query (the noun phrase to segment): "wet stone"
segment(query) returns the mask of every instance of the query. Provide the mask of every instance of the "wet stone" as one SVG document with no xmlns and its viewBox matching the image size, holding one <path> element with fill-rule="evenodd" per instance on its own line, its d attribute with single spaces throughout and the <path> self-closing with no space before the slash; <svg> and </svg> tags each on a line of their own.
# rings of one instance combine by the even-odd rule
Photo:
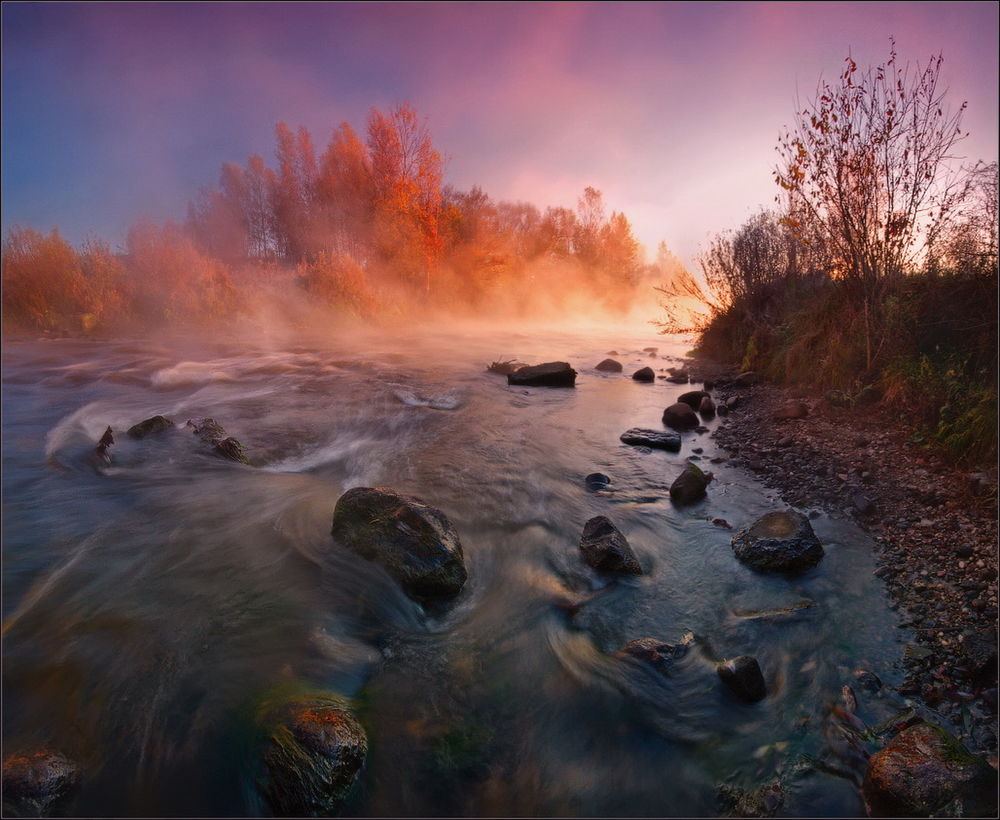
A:
<svg viewBox="0 0 1000 820">
<path fill-rule="evenodd" d="M 575 387 L 576 372 L 567 362 L 551 362 L 538 365 L 521 367 L 515 372 L 508 374 L 508 385 L 527 386 L 568 387 Z"/>
<path fill-rule="evenodd" d="M 4 761 L 2 771 L 2 787 L 4 816 L 50 816 L 71 797 L 79 782 L 79 770 L 77 764 L 58 752 L 49 748 L 9 755 Z"/>
<path fill-rule="evenodd" d="M 766 697 L 767 691 L 765 682 L 758 661 L 750 656 L 740 656 L 720 662 L 716 668 L 720 678 L 735 695 L 746 702 L 757 702 Z"/>
<path fill-rule="evenodd" d="M 171 420 L 161 415 L 156 415 L 130 427 L 126 433 L 131 437 L 137 439 L 141 439 L 149 435 L 153 435 L 168 430 L 173 429 L 175 425 Z"/>
<path fill-rule="evenodd" d="M 579 546 L 584 562 L 600 572 L 642 575 L 642 569 L 626 538 L 606 516 L 596 516 L 586 522 Z"/>
<path fill-rule="evenodd" d="M 814 567 L 824 555 L 823 548 L 814 533 L 807 517 L 799 513 L 790 510 L 766 514 L 751 525 L 738 531 L 732 540 L 732 547 L 737 558 L 755 569 L 763 571 L 798 571 Z"/>
<path fill-rule="evenodd" d="M 621 435 L 620 440 L 624 443 L 635 446 L 641 446 L 678 452 L 681 448 L 681 439 L 678 434 L 639 428 L 632 428 Z"/>
</svg>

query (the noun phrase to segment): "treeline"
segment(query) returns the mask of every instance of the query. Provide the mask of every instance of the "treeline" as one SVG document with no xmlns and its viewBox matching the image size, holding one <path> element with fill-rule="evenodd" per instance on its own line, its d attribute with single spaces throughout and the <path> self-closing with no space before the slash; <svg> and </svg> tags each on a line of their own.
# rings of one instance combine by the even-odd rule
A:
<svg viewBox="0 0 1000 820">
<path fill-rule="evenodd" d="M 815 386 L 838 404 L 879 402 L 916 421 L 924 437 L 963 461 L 993 461 L 997 452 L 997 350 L 998 176 L 996 163 L 956 167 L 952 160 L 964 107 L 950 113 L 938 85 L 940 56 L 914 75 L 898 65 L 894 46 L 887 61 L 862 73 L 850 58 L 837 82 L 824 82 L 779 141 L 775 179 L 781 190 L 778 209 L 757 214 L 736 229 L 717 235 L 700 257 L 701 281 L 684 272 L 660 290 L 669 296 L 665 331 L 697 330 L 700 351 L 766 374 L 773 381 Z"/>
<path fill-rule="evenodd" d="M 118 253 L 96 240 L 75 249 L 57 234 L 18 228 L 9 231 L 3 247 L 3 316 L 6 328 L 112 332 L 157 323 L 173 326 L 198 325 L 250 314 L 264 303 L 299 298 L 305 303 L 355 317 L 423 315 L 430 308 L 462 314 L 543 312 L 571 296 L 603 311 L 622 312 L 679 263 L 662 247 L 655 263 L 644 266 L 642 252 L 623 213 L 606 213 L 600 191 L 586 187 L 575 209 L 493 201 L 483 190 L 458 191 L 444 183 L 444 161 L 432 144 L 428 129 L 409 105 L 402 105 L 387 113 L 371 110 L 363 139 L 346 122 L 336 129 L 323 151 L 317 151 L 308 129 L 277 124 L 274 166 L 255 154 L 245 164 L 225 163 L 217 185 L 204 189 L 189 206 L 184 224 L 136 224 L 130 231 Z"/>
</svg>

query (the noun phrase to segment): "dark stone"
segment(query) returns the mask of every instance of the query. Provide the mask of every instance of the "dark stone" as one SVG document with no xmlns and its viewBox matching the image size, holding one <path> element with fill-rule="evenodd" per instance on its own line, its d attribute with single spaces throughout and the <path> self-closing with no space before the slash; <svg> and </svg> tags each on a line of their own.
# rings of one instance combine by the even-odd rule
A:
<svg viewBox="0 0 1000 820">
<path fill-rule="evenodd" d="M 626 538 L 606 516 L 596 516 L 586 522 L 579 547 L 584 561 L 593 568 L 601 572 L 629 574 L 642 574 L 642 569 Z"/>
<path fill-rule="evenodd" d="M 621 435 L 620 440 L 626 444 L 651 447 L 676 452 L 681 449 L 681 439 L 678 434 L 639 428 L 632 428 Z"/>
<path fill-rule="evenodd" d="M 748 702 L 756 702 L 762 700 L 767 694 L 766 685 L 758 661 L 752 656 L 740 656 L 719 663 L 716 668 L 719 676 L 729 689 L 741 699 Z"/>
<path fill-rule="evenodd" d="M 855 493 L 852 497 L 852 504 L 860 515 L 867 515 L 874 511 L 874 502 L 867 496 L 861 493 Z"/>
<path fill-rule="evenodd" d="M 363 728 L 341 699 L 331 696 L 320 696 L 294 698 L 264 709 L 259 720 L 267 738 L 262 758 L 263 777 L 258 780 L 258 787 L 276 816 L 329 816 L 336 813 L 357 777 L 368 751 L 367 739 Z"/>
<path fill-rule="evenodd" d="M 622 372 L 623 367 L 620 362 L 609 358 L 601 361 L 594 369 L 605 372 Z"/>
<path fill-rule="evenodd" d="M 702 399 L 698 408 L 698 412 L 703 416 L 709 418 L 715 415 L 716 411 L 716 407 L 711 397 L 706 395 Z"/>
<path fill-rule="evenodd" d="M 94 456 L 100 466 L 106 466 L 110 465 L 112 461 L 112 457 L 110 453 L 110 448 L 114 443 L 114 439 L 111 426 L 108 426 L 98 443 L 94 451 Z"/>
<path fill-rule="evenodd" d="M 565 387 L 574 387 L 577 373 L 567 362 L 551 362 L 538 365 L 522 367 L 507 376 L 509 385 L 530 386 Z"/>
<path fill-rule="evenodd" d="M 773 512 L 765 515 L 749 526 L 739 530 L 732 540 L 732 546 L 737 558 L 755 569 L 765 571 L 793 571 L 802 570 L 815 566 L 823 556 L 824 551 L 811 526 L 808 517 L 790 510 L 783 512 Z"/>
<path fill-rule="evenodd" d="M 858 407 L 862 407 L 874 404 L 881 400 L 882 396 L 881 390 L 877 387 L 873 385 L 868 385 L 862 389 L 854 399 L 854 405 Z"/>
<path fill-rule="evenodd" d="M 198 438 L 207 443 L 213 444 L 227 437 L 226 432 L 214 418 L 204 418 L 197 420 L 188 420 L 186 426 L 193 427 L 193 432 Z"/>
<path fill-rule="evenodd" d="M 675 504 L 682 505 L 694 503 L 706 496 L 706 488 L 712 477 L 712 473 L 705 473 L 694 464 L 689 462 L 682 473 L 675 479 L 670 488 L 670 497 Z"/>
<path fill-rule="evenodd" d="M 773 817 L 782 807 L 784 803 L 784 791 L 779 781 L 775 780 L 754 790 L 743 790 L 727 784 L 723 784 L 718 787 L 717 795 L 724 817 Z"/>
<path fill-rule="evenodd" d="M 699 420 L 697 415 L 689 404 L 678 402 L 668 407 L 664 410 L 662 420 L 664 425 L 677 429 L 690 429 L 699 426 Z"/>
<path fill-rule="evenodd" d="M 244 464 L 249 465 L 249 460 L 244 447 L 237 439 L 230 437 L 214 443 L 214 450 L 221 456 L 232 461 Z"/>
<path fill-rule="evenodd" d="M 757 383 L 759 379 L 756 373 L 752 371 L 746 371 L 736 376 L 733 382 L 734 386 L 739 387 L 748 387 Z"/>
<path fill-rule="evenodd" d="M 964 664 L 968 671 L 967 676 L 976 679 L 981 679 L 985 682 L 996 680 L 997 676 L 998 655 L 997 650 L 997 633 L 992 629 L 987 629 L 965 634 L 961 647 Z"/>
<path fill-rule="evenodd" d="M 127 433 L 131 438 L 139 439 L 174 428 L 174 423 L 169 419 L 161 415 L 157 415 L 140 422 L 128 429 Z"/>
<path fill-rule="evenodd" d="M 921 723 L 905 729 L 869 759 L 862 787 L 862 792 L 869 815 L 875 817 L 929 816 L 948 805 L 955 810 L 947 812 L 948 816 L 997 817 L 997 773 L 983 758 L 973 755 L 954 736 L 935 724 Z"/>
<path fill-rule="evenodd" d="M 642 349 L 642 351 L 647 353 L 654 354 L 654 355 L 658 353 L 658 348 L 656 347 L 646 347 Z"/>
<path fill-rule="evenodd" d="M 689 634 L 681 643 L 675 644 L 665 643 L 650 637 L 630 641 L 621 649 L 613 653 L 613 657 L 622 658 L 630 657 L 651 664 L 660 671 L 666 674 L 674 661 L 685 656 L 689 651 L 693 637 Z"/>
<path fill-rule="evenodd" d="M 53 812 L 71 796 L 79 782 L 78 765 L 58 752 L 48 749 L 41 749 L 35 751 L 9 755 L 4 762 L 2 769 L 2 789 L 4 809 L 4 816 L 52 816 Z"/>
<path fill-rule="evenodd" d="M 698 390 L 694 391 L 689 391 L 682 394 L 678 397 L 677 401 L 689 406 L 694 410 L 698 410 L 703 399 L 708 397 L 708 393 L 702 390 Z"/>
<path fill-rule="evenodd" d="M 825 392 L 824 397 L 829 404 L 836 407 L 846 407 L 850 405 L 850 400 L 844 392 L 839 390 L 832 389 Z"/>
<path fill-rule="evenodd" d="M 804 402 L 795 400 L 796 401 L 790 401 L 774 411 L 772 418 L 777 421 L 807 418 L 808 414 L 808 407 Z"/>
<path fill-rule="evenodd" d="M 611 356 L 615 356 L 619 355 L 618 351 L 614 350 L 613 350 L 606 352 L 606 355 Z"/>
<path fill-rule="evenodd" d="M 861 689 L 870 693 L 876 693 L 882 688 L 883 684 L 881 680 L 875 673 L 862 669 L 854 671 L 854 676 L 857 683 Z"/>
<path fill-rule="evenodd" d="M 706 392 L 713 390 L 715 386 L 715 382 L 711 380 L 704 380 L 703 387 Z"/>
<path fill-rule="evenodd" d="M 637 381 L 648 382 L 655 382 L 655 374 L 651 367 L 644 367 L 632 374 L 632 378 Z"/>
<path fill-rule="evenodd" d="M 467 579 L 462 547 L 455 529 L 442 512 L 417 498 L 401 495 L 390 489 L 358 487 L 347 491 L 336 503 L 331 534 L 339 544 L 382 566 L 414 597 L 451 597 L 459 593 Z"/>
<path fill-rule="evenodd" d="M 611 478 L 605 474 L 601 473 L 590 473 L 585 478 L 585 483 L 588 490 L 593 491 L 604 489 L 611 483 Z"/>
<path fill-rule="evenodd" d="M 717 406 L 716 411 L 719 416 L 724 416 L 728 415 L 729 411 L 729 407 L 725 404 L 721 404 Z"/>
</svg>

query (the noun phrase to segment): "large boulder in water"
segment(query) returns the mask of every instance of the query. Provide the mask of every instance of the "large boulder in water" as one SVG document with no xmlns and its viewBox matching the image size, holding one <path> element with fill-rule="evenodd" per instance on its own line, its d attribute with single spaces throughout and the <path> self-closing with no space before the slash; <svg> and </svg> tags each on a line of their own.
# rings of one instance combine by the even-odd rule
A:
<svg viewBox="0 0 1000 820">
<path fill-rule="evenodd" d="M 336 813 L 357 777 L 368 751 L 367 738 L 363 728 L 341 699 L 325 695 L 311 695 L 265 704 L 258 714 L 258 721 L 265 734 L 265 746 L 262 758 L 263 775 L 258 781 L 258 788 L 276 816 L 329 816 Z"/>
<path fill-rule="evenodd" d="M 997 817 L 997 774 L 983 758 L 973 755 L 953 736 L 939 726 L 923 722 L 903 730 L 869 759 L 861 791 L 870 817 L 931 816 L 947 806 L 956 810 L 943 812 L 944 816 Z"/>
<path fill-rule="evenodd" d="M 161 415 L 156 415 L 128 428 L 127 434 L 132 438 L 139 439 L 174 428 L 174 423 L 169 419 Z"/>
<path fill-rule="evenodd" d="M 608 359 L 603 360 L 595 366 L 595 369 L 604 372 L 622 372 L 623 368 L 621 363 L 613 359 L 608 358 Z"/>
<path fill-rule="evenodd" d="M 695 410 L 689 405 L 682 402 L 678 402 L 668 407 L 664 410 L 662 420 L 664 425 L 677 429 L 690 429 L 698 426 L 700 422 Z"/>
<path fill-rule="evenodd" d="M 680 403 L 686 404 L 694 410 L 698 410 L 703 399 L 710 395 L 704 390 L 687 391 L 680 395 L 677 400 Z"/>
<path fill-rule="evenodd" d="M 758 661 L 750 656 L 740 656 L 720 662 L 716 668 L 720 678 L 733 693 L 746 702 L 756 702 L 766 697 L 767 691 L 765 682 Z"/>
<path fill-rule="evenodd" d="M 628 445 L 643 446 L 677 452 L 681 449 L 681 439 L 678 434 L 639 428 L 631 428 L 620 436 L 620 440 Z"/>
<path fill-rule="evenodd" d="M 626 538 L 606 516 L 596 516 L 586 522 L 579 547 L 584 561 L 593 568 L 602 572 L 628 574 L 642 574 L 642 569 Z"/>
<path fill-rule="evenodd" d="M 2 768 L 2 788 L 4 816 L 52 816 L 57 809 L 69 799 L 79 783 L 78 765 L 58 752 L 50 749 L 38 749 L 33 751 L 9 755 L 4 761 Z"/>
<path fill-rule="evenodd" d="M 527 386 L 574 387 L 577 373 L 567 362 L 550 362 L 537 365 L 520 367 L 516 372 L 508 374 L 508 385 Z"/>
<path fill-rule="evenodd" d="M 675 504 L 682 505 L 694 503 L 706 496 L 706 488 L 712 477 L 711 473 L 706 473 L 692 463 L 688 463 L 681 475 L 675 479 L 670 488 L 670 497 Z"/>
<path fill-rule="evenodd" d="M 414 497 L 401 495 L 390 489 L 359 487 L 347 491 L 337 502 L 334 513 L 331 534 L 341 545 L 382 566 L 414 597 L 451 597 L 459 593 L 467 579 L 462 547 L 457 533 L 443 512 Z"/>
<path fill-rule="evenodd" d="M 636 371 L 632 376 L 633 380 L 644 382 L 649 382 L 651 383 L 655 381 L 655 373 L 651 367 L 644 367 Z"/>
<path fill-rule="evenodd" d="M 816 565 L 824 555 L 823 549 L 812 528 L 808 518 L 800 513 L 789 511 L 768 513 L 749 526 L 740 529 L 732 539 L 732 547 L 738 559 L 756 569 L 766 571 L 795 571 L 807 569 Z"/>
</svg>

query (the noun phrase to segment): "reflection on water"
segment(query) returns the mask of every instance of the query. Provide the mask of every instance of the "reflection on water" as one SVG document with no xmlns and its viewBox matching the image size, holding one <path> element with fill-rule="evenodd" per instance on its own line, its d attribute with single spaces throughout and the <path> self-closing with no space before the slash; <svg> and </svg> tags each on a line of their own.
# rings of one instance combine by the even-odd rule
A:
<svg viewBox="0 0 1000 820">
<path fill-rule="evenodd" d="M 793 760 L 822 751 L 824 710 L 859 666 L 893 682 L 891 616 L 874 577 L 866 537 L 844 521 L 821 517 L 813 523 L 828 552 L 818 568 L 794 579 L 757 575 L 735 561 L 720 517 L 738 526 L 778 506 L 760 484 L 724 464 L 708 465 L 717 452 L 708 434 L 685 433 L 680 454 L 629 447 L 617 438 L 628 427 L 660 428 L 662 410 L 689 387 L 628 378 L 638 367 L 666 368 L 683 345 L 630 331 L 376 336 L 292 346 L 214 345 L 199 352 L 151 344 L 56 341 L 6 344 L 3 388 L 4 745 L 52 743 L 82 762 L 86 775 L 74 814 L 266 814 L 254 792 L 248 723 L 256 697 L 277 681 L 301 679 L 353 697 L 372 747 L 365 772 L 345 811 L 357 815 L 716 815 L 719 782 L 759 783 Z M 461 535 L 471 577 L 453 608 L 430 614 L 411 601 L 381 569 L 335 547 L 328 534 L 334 503 L 348 487 L 385 485 L 443 508 Z M 607 514 L 627 536 L 647 574 L 609 582 L 581 564 L 577 547 L 583 523 Z M 794 784 L 785 805 L 791 813 L 850 815 L 863 810 L 851 783 L 815 773 Z M 577 389 L 512 388 L 484 368 L 500 356 L 531 362 L 566 360 L 580 371 Z M 743 653 L 759 658 L 772 695 L 752 707 L 737 702 L 720 687 L 713 663 Z M 691 632 L 693 649 L 665 674 L 611 653 L 636 637 L 678 642 Z M 695 446 L 715 476 L 706 502 L 680 511 L 666 492 Z M 186 419 L 212 416 L 248 448 L 252 467 L 219 460 L 183 426 Z M 129 426 L 156 413 L 170 417 L 178 428 L 137 442 L 123 434 Z M 89 458 L 95 442 L 109 425 L 115 430 L 114 465 L 100 473 Z M 625 373 L 601 374 L 592 368 L 614 347 Z M 589 493 L 583 478 L 594 471 L 611 476 L 609 487 Z"/>
</svg>

